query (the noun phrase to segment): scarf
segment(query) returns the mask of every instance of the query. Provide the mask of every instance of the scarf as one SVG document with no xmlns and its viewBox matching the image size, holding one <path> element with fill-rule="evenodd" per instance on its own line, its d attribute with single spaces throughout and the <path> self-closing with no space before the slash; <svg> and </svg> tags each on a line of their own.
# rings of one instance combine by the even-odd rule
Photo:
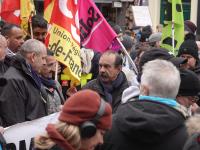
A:
<svg viewBox="0 0 200 150">
<path fill-rule="evenodd" d="M 43 84 L 48 88 L 52 88 L 56 89 L 56 84 L 55 80 L 54 80 L 50 78 L 48 78 L 40 77 L 42 84 Z"/>
<path fill-rule="evenodd" d="M 36 85 L 40 90 L 42 85 L 42 84 L 41 80 L 39 76 L 33 69 L 30 65 L 28 65 L 30 70 L 31 75 L 36 84 Z"/>
<path fill-rule="evenodd" d="M 146 96 L 140 95 L 139 98 L 139 100 L 148 100 L 162 103 L 168 105 L 172 107 L 177 107 L 178 105 L 178 103 L 173 99 L 168 98 L 164 98 L 152 96 Z"/>
<path fill-rule="evenodd" d="M 139 98 L 139 100 L 146 100 L 158 102 L 165 104 L 172 107 L 177 110 L 186 118 L 188 118 L 190 115 L 191 117 L 190 112 L 185 106 L 184 106 L 180 104 L 175 100 L 174 99 L 164 98 L 152 96 L 146 96 L 140 95 Z"/>
<path fill-rule="evenodd" d="M 111 105 L 112 103 L 112 93 L 115 89 L 119 88 L 119 87 L 123 82 L 124 77 L 122 72 L 120 72 L 117 77 L 114 81 L 111 82 L 113 83 L 107 84 L 104 83 L 100 80 L 99 80 L 101 85 L 103 88 L 103 90 L 105 94 L 106 99 Z"/>
</svg>

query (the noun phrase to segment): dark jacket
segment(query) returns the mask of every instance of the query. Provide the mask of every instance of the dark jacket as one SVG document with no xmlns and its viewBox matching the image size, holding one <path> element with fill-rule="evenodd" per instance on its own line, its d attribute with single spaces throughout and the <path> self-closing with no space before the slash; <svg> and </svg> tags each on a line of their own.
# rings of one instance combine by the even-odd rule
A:
<svg viewBox="0 0 200 150">
<path fill-rule="evenodd" d="M 55 81 L 53 80 L 55 84 L 53 86 L 49 86 L 47 85 L 43 82 L 41 83 L 43 83 L 45 87 L 44 87 L 47 93 L 47 100 L 48 114 L 53 114 L 51 113 L 59 112 L 60 110 L 60 106 L 64 104 L 65 101 L 62 93 L 62 89 L 61 86 L 58 81 Z"/>
<path fill-rule="evenodd" d="M 0 64 L 0 76 L 4 76 L 2 75 L 6 72 L 10 65 L 11 59 L 11 57 L 10 56 L 6 56 L 4 60 L 2 61 L 1 59 Z"/>
<path fill-rule="evenodd" d="M 7 80 L 7 84 L 5 86 L 2 90 L 0 98 L 0 116 L 2 120 L 2 125 L 5 126 L 3 127 L 12 125 L 18 123 L 35 119 L 42 117 L 46 115 L 47 115 L 46 97 L 46 93 L 43 92 L 43 88 L 38 86 L 38 82 L 37 81 L 33 76 L 30 69 L 30 65 L 28 65 L 23 57 L 19 55 L 15 55 L 17 56 L 13 56 L 11 65 L 4 75 L 4 76 Z"/>
<path fill-rule="evenodd" d="M 122 72 L 121 72 L 123 75 L 123 81 L 121 85 L 120 84 L 119 88 L 113 90 L 112 95 L 112 100 L 113 98 L 112 102 L 111 106 L 112 106 L 113 113 L 115 113 L 117 109 L 121 102 L 122 94 L 125 89 L 129 87 L 128 82 L 124 73 Z M 101 79 L 98 78 L 88 82 L 82 89 L 90 89 L 95 91 L 100 94 L 100 95 L 104 100 L 108 102 L 107 98 L 106 100 L 106 95 L 104 91 L 103 87 L 100 82 L 99 80 Z"/>
<path fill-rule="evenodd" d="M 104 145 L 100 148 L 103 150 L 182 150 L 184 144 L 186 140 L 188 135 L 187 136 L 186 128 L 184 124 L 185 119 L 183 115 L 179 112 L 170 106 L 157 102 L 148 101 L 144 100 L 142 101 L 138 100 L 136 101 L 131 101 L 127 103 L 121 105 L 118 109 L 116 113 L 113 117 L 113 125 L 111 130 L 106 135 L 104 141 Z"/>
<path fill-rule="evenodd" d="M 198 60 L 196 66 L 192 71 L 196 73 L 200 81 L 200 60 Z M 197 103 L 200 107 L 200 101 L 199 101 Z"/>
<path fill-rule="evenodd" d="M 101 56 L 101 53 L 97 52 L 94 52 L 94 55 L 92 60 L 92 64 L 91 68 L 90 73 L 92 73 L 92 79 L 96 79 L 99 73 L 99 60 Z"/>
<path fill-rule="evenodd" d="M 200 80 L 200 61 L 198 60 L 195 67 L 192 71 L 194 71 L 198 76 Z"/>
</svg>

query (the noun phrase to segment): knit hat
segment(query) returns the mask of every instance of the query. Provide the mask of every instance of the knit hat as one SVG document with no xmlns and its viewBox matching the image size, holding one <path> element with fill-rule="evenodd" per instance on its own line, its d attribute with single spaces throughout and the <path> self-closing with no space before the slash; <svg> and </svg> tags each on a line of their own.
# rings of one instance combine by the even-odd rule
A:
<svg viewBox="0 0 200 150">
<path fill-rule="evenodd" d="M 185 32 L 186 31 L 187 31 L 194 34 L 196 32 L 197 26 L 192 22 L 189 20 L 188 20 L 184 21 Z"/>
<path fill-rule="evenodd" d="M 151 61 L 157 59 L 162 59 L 167 60 L 173 63 L 176 67 L 180 67 L 180 64 L 183 64 L 187 62 L 187 60 L 183 58 L 179 57 L 174 57 L 173 55 L 169 54 L 169 53 L 166 49 L 160 48 L 153 48 L 149 50 L 144 52 L 145 53 L 141 56 L 139 64 L 139 70 L 141 71 L 144 64 L 148 62 L 149 61 Z"/>
<path fill-rule="evenodd" d="M 123 32 L 120 26 L 119 25 L 115 25 L 113 28 L 113 29 L 116 33 L 117 34 L 123 33 Z"/>
<path fill-rule="evenodd" d="M 188 54 L 192 56 L 197 60 L 199 60 L 198 53 L 198 47 L 195 41 L 193 40 L 188 40 L 184 41 L 181 45 L 179 49 L 178 54 L 177 56 L 181 56 L 183 54 Z"/>
<path fill-rule="evenodd" d="M 156 42 L 157 42 L 161 41 L 162 35 L 162 33 L 160 32 L 155 33 L 151 34 L 148 40 L 149 43 Z"/>
<path fill-rule="evenodd" d="M 133 40 L 129 35 L 125 35 L 123 36 L 122 37 L 122 41 L 121 41 L 124 46 L 126 49 L 127 50 L 131 49 L 132 48 L 134 43 L 133 44 Z"/>
<path fill-rule="evenodd" d="M 187 69 L 182 69 L 180 70 L 181 82 L 179 90 L 178 95 L 185 96 L 198 96 L 200 91 L 200 82 L 198 77 L 194 72 Z"/>
<path fill-rule="evenodd" d="M 101 98 L 97 93 L 91 90 L 83 90 L 81 91 L 80 91 L 71 96 L 65 103 L 60 114 L 59 119 L 60 121 L 67 122 L 67 123 L 79 126 L 85 122 L 86 121 L 90 121 L 94 119 L 98 111 L 100 106 Z M 97 125 L 96 123 L 97 128 L 107 130 L 111 128 L 112 118 L 112 110 L 110 104 L 106 103 L 106 105 L 104 113 L 102 117 L 101 116 L 97 123 Z"/>
<path fill-rule="evenodd" d="M 186 142 L 184 146 L 183 150 L 200 150 L 200 133 L 196 133 L 192 135 Z"/>
<path fill-rule="evenodd" d="M 98 111 L 101 104 L 101 97 L 95 92 L 91 90 L 83 90 L 76 93 L 69 98 L 65 103 L 58 119 L 69 124 L 80 126 L 86 121 L 92 121 L 96 116 Z M 75 145 L 69 141 L 67 141 L 63 135 L 57 130 L 54 124 L 48 124 L 46 128 L 47 133 L 50 138 L 60 147 L 64 149 L 71 150 L 75 150 Z M 94 123 L 98 129 L 102 129 L 106 130 L 111 128 L 112 118 L 112 110 L 110 104 L 109 104 L 105 102 L 104 112 L 102 116 L 97 120 L 97 123 Z"/>
</svg>

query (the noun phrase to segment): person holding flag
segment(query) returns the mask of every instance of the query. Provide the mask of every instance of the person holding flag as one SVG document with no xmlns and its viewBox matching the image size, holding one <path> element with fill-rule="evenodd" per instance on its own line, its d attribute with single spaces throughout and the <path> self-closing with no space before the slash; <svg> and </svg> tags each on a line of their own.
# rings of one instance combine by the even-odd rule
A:
<svg viewBox="0 0 200 150">
<path fill-rule="evenodd" d="M 47 36 L 46 43 L 50 50 L 54 51 L 56 57 L 58 61 L 67 66 L 68 67 L 64 70 L 65 74 L 70 74 L 71 85 L 75 86 L 79 84 L 82 73 L 81 69 L 80 52 L 80 46 L 94 50 L 102 53 L 108 50 L 111 45 L 117 36 L 116 34 L 109 25 L 92 0 L 82 1 L 84 0 L 74 1 L 70 0 L 66 1 L 59 0 L 55 1 L 45 0 L 45 12 L 44 16 L 48 19 L 50 24 L 51 24 L 51 28 Z M 117 41 L 119 45 L 119 40 L 117 40 Z"/>
</svg>

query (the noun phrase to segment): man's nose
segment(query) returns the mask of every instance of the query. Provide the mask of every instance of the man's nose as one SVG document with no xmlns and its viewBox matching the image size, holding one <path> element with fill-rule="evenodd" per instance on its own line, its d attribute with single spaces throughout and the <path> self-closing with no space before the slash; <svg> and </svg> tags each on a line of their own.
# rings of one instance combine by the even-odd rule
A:
<svg viewBox="0 0 200 150">
<path fill-rule="evenodd" d="M 47 65 L 46 59 L 43 59 L 43 65 Z"/>
</svg>

